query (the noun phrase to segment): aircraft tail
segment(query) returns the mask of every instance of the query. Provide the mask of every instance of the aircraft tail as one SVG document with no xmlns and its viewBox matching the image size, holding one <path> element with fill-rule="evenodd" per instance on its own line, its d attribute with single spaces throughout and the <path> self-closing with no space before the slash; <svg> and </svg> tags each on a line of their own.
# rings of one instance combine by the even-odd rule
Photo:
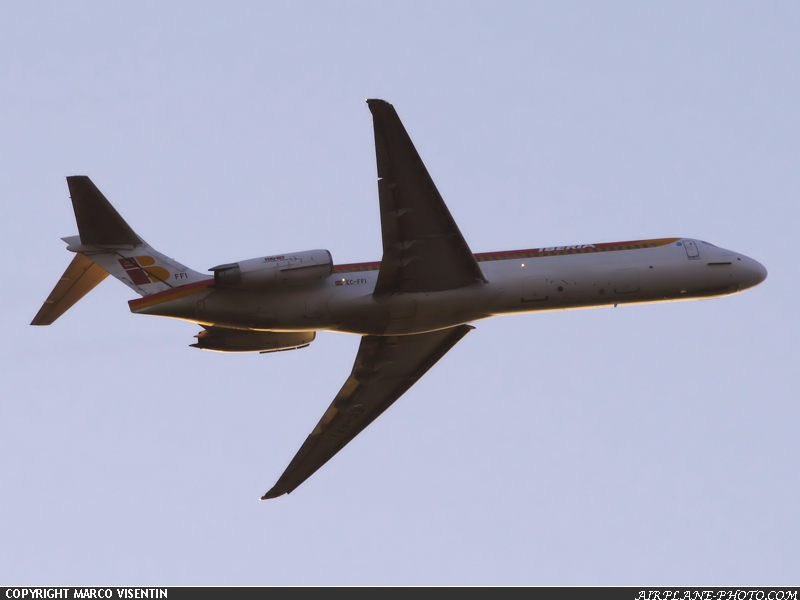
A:
<svg viewBox="0 0 800 600">
<path fill-rule="evenodd" d="M 63 238 L 69 250 L 77 254 L 32 322 L 31 325 L 49 325 L 110 274 L 114 276 L 142 296 L 146 296 L 197 281 L 207 280 L 208 276 L 195 271 L 158 252 L 136 234 L 89 178 L 85 176 L 72 176 L 67 179 L 79 232 L 78 236 Z"/>
</svg>

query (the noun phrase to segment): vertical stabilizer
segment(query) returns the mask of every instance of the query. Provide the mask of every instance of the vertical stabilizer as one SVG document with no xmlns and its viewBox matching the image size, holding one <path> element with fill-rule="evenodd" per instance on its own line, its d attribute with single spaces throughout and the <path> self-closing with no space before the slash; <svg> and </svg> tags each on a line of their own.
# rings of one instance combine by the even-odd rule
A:
<svg viewBox="0 0 800 600">
<path fill-rule="evenodd" d="M 87 176 L 67 176 L 67 181 L 82 244 L 93 245 L 110 245 L 123 244 L 138 245 L 144 243 Z"/>
<path fill-rule="evenodd" d="M 199 281 L 209 280 L 208 276 L 195 271 L 158 252 L 143 240 L 127 223 L 87 176 L 70 176 L 67 181 L 79 232 L 78 236 L 64 238 L 69 250 L 77 254 L 33 321 L 33 325 L 49 325 L 110 274 L 118 279 L 142 296 L 164 291 Z"/>
</svg>

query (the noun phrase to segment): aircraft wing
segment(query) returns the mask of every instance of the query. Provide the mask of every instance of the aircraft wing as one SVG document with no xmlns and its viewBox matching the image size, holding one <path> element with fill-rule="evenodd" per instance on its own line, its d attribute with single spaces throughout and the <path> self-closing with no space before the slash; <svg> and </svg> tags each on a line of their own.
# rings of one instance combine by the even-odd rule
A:
<svg viewBox="0 0 800 600">
<path fill-rule="evenodd" d="M 32 321 L 30 325 L 50 325 L 59 317 L 108 276 L 108 272 L 93 262 L 83 254 L 77 252 L 72 261 Z"/>
<path fill-rule="evenodd" d="M 473 328 L 467 324 L 437 331 L 403 336 L 363 336 L 351 374 L 332 403 L 273 488 L 264 495 L 261 500 L 274 498 L 291 492 L 315 472 L 390 406 Z"/>
<path fill-rule="evenodd" d="M 383 248 L 383 254 L 374 295 L 378 299 L 386 298 L 395 293 L 430 292 L 456 289 L 486 279 L 431 178 L 393 106 L 383 100 L 369 99 L 367 103 L 373 116 Z"/>
</svg>

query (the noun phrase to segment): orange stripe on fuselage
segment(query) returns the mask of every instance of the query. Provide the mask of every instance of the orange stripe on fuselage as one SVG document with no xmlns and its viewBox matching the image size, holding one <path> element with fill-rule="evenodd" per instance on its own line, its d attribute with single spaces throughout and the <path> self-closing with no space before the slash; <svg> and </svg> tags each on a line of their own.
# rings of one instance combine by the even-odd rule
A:
<svg viewBox="0 0 800 600">
<path fill-rule="evenodd" d="M 658 238 L 660 239 L 640 240 L 594 244 L 586 244 L 570 246 L 561 246 L 533 249 L 501 251 L 475 254 L 477 262 L 489 262 L 493 261 L 575 254 L 583 254 L 651 248 L 668 245 L 680 240 L 682 238 Z M 354 263 L 334 266 L 334 273 L 348 273 L 379 270 L 380 262 L 368 262 L 366 263 Z"/>
<path fill-rule="evenodd" d="M 191 295 L 212 290 L 214 283 L 214 279 L 209 279 L 203 281 L 195 282 L 129 301 L 129 306 L 132 311 L 146 308 L 185 297 Z"/>
<path fill-rule="evenodd" d="M 375 262 L 357 263 L 338 265 L 334 265 L 333 270 L 334 273 L 348 273 L 364 271 L 371 271 L 378 270 L 380 266 L 380 261 Z"/>
<path fill-rule="evenodd" d="M 477 262 L 485 262 L 575 254 L 586 254 L 651 248 L 668 245 L 682 238 L 660 238 L 656 239 L 594 244 L 589 244 L 494 252 L 474 254 Z M 153 306 L 214 289 L 214 279 L 210 279 L 189 284 L 129 301 L 129 308 L 133 311 Z M 380 261 L 334 265 L 333 270 L 335 274 L 351 273 L 380 270 Z"/>
</svg>

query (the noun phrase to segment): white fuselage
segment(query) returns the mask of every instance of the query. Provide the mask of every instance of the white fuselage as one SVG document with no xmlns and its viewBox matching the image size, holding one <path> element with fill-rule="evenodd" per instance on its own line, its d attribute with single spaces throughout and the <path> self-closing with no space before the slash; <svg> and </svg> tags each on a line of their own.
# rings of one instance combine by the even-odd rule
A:
<svg viewBox="0 0 800 600">
<path fill-rule="evenodd" d="M 477 282 L 459 289 L 440 292 L 396 294 L 382 302 L 373 298 L 379 263 L 335 266 L 333 275 L 312 283 L 267 290 L 214 288 L 212 279 L 194 292 L 180 296 L 179 289 L 163 293 L 163 299 L 148 297 L 130 302 L 133 312 L 185 319 L 203 325 L 266 331 L 297 331 L 330 330 L 366 335 L 399 335 L 426 332 L 504 314 L 650 302 L 678 301 L 727 295 L 754 286 L 766 278 L 766 269 L 755 260 L 701 241 L 683 238 L 546 248 L 475 255 L 488 282 Z"/>
</svg>

